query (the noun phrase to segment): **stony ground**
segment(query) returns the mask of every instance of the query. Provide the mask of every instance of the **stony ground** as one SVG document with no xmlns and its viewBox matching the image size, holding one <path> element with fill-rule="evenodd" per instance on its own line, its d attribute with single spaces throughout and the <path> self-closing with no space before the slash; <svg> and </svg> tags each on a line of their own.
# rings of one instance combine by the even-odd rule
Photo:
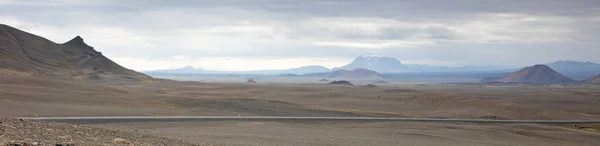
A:
<svg viewBox="0 0 600 146">
<path fill-rule="evenodd" d="M 132 132 L 121 131 L 112 129 L 106 129 L 81 125 L 61 123 L 42 121 L 23 120 L 10 118 L 0 118 L 0 145 L 19 145 L 23 146 L 28 145 L 61 145 L 65 146 L 70 145 L 91 145 L 95 146 L 104 145 L 197 145 L 194 144 L 168 138 L 154 136 Z"/>
</svg>

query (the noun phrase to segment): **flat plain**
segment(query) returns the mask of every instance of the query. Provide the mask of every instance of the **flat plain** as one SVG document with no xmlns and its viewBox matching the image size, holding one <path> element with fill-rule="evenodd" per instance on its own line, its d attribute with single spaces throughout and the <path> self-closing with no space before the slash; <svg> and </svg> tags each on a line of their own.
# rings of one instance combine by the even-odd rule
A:
<svg viewBox="0 0 600 146">
<path fill-rule="evenodd" d="M 27 76 L 0 75 L 0 94 L 3 98 L 0 102 L 0 116 L 10 117 L 57 116 L 235 116 L 368 116 L 422 118 L 502 119 L 537 120 L 591 120 L 600 119 L 600 90 L 594 85 L 579 85 L 573 86 L 551 85 L 547 86 L 524 84 L 469 84 L 399 83 L 381 84 L 374 88 L 366 88 L 359 85 L 351 86 L 316 84 L 279 84 L 275 83 L 259 84 L 183 82 L 166 80 L 146 80 L 142 81 L 106 80 L 84 82 L 80 81 L 42 78 Z M 578 125 L 500 124 L 392 122 L 305 122 L 217 121 L 205 122 L 152 122 L 122 123 L 97 123 L 92 126 L 167 137 L 205 145 L 594 145 L 600 142 L 599 125 L 592 124 Z"/>
</svg>

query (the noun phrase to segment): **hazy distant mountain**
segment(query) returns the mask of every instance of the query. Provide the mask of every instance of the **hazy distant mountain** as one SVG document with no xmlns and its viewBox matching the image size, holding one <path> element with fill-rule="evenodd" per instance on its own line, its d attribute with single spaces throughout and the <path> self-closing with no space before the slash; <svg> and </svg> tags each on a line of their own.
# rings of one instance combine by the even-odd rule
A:
<svg viewBox="0 0 600 146">
<path fill-rule="evenodd" d="M 195 68 L 190 66 L 183 67 L 185 68 L 175 69 L 157 70 L 151 71 L 145 71 L 146 73 L 153 74 L 159 73 L 162 74 L 263 74 L 267 75 L 290 74 L 300 74 L 315 73 L 328 72 L 331 70 L 327 68 L 322 66 L 318 66 L 314 65 L 316 66 L 305 66 L 297 68 L 278 70 L 265 70 L 243 71 L 220 71 L 204 70 L 199 68 Z"/>
<path fill-rule="evenodd" d="M 301 76 L 306 77 L 311 77 L 328 78 L 349 79 L 372 79 L 381 78 L 382 76 L 378 73 L 374 71 L 360 68 L 356 69 L 350 70 L 338 70 L 329 72 L 321 73 L 314 73 L 301 75 Z"/>
<path fill-rule="evenodd" d="M 471 67 L 473 66 L 457 67 L 433 66 L 428 65 L 404 64 L 400 61 L 395 58 L 389 57 L 382 57 L 377 55 L 371 54 L 366 54 L 368 55 L 363 55 L 356 58 L 349 64 L 341 67 L 335 68 L 332 70 L 337 70 L 341 69 L 350 70 L 358 68 L 362 68 L 372 70 L 381 73 L 394 73 L 417 72 L 459 72 L 482 71 L 505 71 L 508 69 L 493 67 Z"/>
<path fill-rule="evenodd" d="M 350 63 L 344 66 L 338 67 L 333 69 L 329 69 L 325 67 L 316 65 L 310 66 L 305 66 L 297 68 L 278 70 L 264 70 L 242 71 L 218 71 L 204 70 L 191 67 L 187 67 L 179 69 L 158 70 L 152 71 L 145 71 L 145 73 L 152 74 L 225 74 L 244 74 L 267 75 L 278 75 L 287 74 L 284 76 L 289 76 L 290 74 L 294 74 L 298 75 L 314 73 L 322 73 L 339 70 L 352 70 L 360 68 L 374 71 L 380 73 L 394 73 L 427 72 L 467 72 L 480 71 L 509 72 L 514 70 L 511 70 L 494 67 L 473 67 L 469 66 L 463 67 L 454 67 L 434 66 L 410 64 L 404 64 L 397 59 L 390 57 L 384 57 L 372 54 L 366 54 L 368 55 L 363 55 L 356 58 Z"/>
<path fill-rule="evenodd" d="M 575 79 L 582 80 L 587 79 L 596 75 L 600 72 L 600 64 L 589 62 L 566 61 L 557 61 L 546 65 L 564 75 Z"/>
<path fill-rule="evenodd" d="M 600 84 L 600 74 L 598 75 L 588 79 L 584 80 L 583 83 Z"/>
<path fill-rule="evenodd" d="M 558 72 L 590 72 L 588 71 L 595 72 L 600 72 L 600 64 L 595 63 L 591 62 L 587 62 L 569 61 L 557 61 L 546 65 Z"/>
<path fill-rule="evenodd" d="M 191 66 L 187 66 L 182 68 L 176 69 L 169 69 L 163 70 L 147 71 L 150 72 L 169 73 L 180 74 L 189 74 L 200 73 L 204 73 L 205 70 L 199 68 L 195 68 Z"/>
<path fill-rule="evenodd" d="M 359 68 L 361 68 L 383 73 L 396 72 L 406 72 L 406 66 L 403 64 L 398 60 L 394 58 L 388 57 L 383 57 L 372 54 L 366 54 L 368 55 L 363 55 L 358 57 L 353 60 L 350 64 L 336 68 L 333 69 L 336 70 L 353 70 Z"/>
<path fill-rule="evenodd" d="M 78 36 L 67 42 L 62 44 L 58 44 L 42 37 L 22 31 L 0 23 L 0 73 L 57 77 L 66 78 L 89 79 L 99 79 L 103 77 L 123 76 L 128 78 L 147 79 L 150 77 L 132 70 L 130 70 L 119 65 L 103 55 L 92 47 L 86 44 L 82 38 Z"/>
<path fill-rule="evenodd" d="M 292 74 L 301 74 L 316 73 L 329 72 L 330 70 L 330 69 L 323 66 L 319 66 L 316 65 L 312 66 L 307 66 L 296 68 L 289 69 L 283 70 L 283 73 Z"/>
<path fill-rule="evenodd" d="M 436 66 L 424 65 L 408 64 L 404 64 L 407 66 L 406 71 L 409 72 L 508 72 L 515 71 L 507 68 L 496 67 L 476 66 L 470 66 L 456 67 Z"/>
<path fill-rule="evenodd" d="M 504 78 L 499 81 L 508 82 L 528 83 L 545 84 L 563 84 L 576 83 L 577 81 L 562 75 L 551 68 L 545 65 L 536 65 L 531 67 L 527 67 L 523 69 L 510 74 Z"/>
</svg>

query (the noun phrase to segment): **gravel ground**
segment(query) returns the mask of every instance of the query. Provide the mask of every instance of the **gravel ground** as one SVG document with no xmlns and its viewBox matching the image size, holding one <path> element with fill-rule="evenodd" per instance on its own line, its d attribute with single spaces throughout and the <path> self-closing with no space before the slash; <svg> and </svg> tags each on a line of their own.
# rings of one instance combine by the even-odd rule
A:
<svg viewBox="0 0 600 146">
<path fill-rule="evenodd" d="M 103 145 L 198 145 L 168 138 L 158 137 L 149 135 L 123 131 L 93 127 L 85 125 L 81 125 L 62 123 L 43 121 L 36 121 L 7 118 L 0 118 L 0 145 L 64 145 L 92 145 L 96 146 Z"/>
</svg>

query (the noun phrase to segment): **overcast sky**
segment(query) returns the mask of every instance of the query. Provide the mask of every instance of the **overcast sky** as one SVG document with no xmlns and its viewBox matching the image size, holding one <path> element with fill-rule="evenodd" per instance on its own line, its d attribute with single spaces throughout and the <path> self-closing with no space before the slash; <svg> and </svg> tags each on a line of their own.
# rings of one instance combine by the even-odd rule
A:
<svg viewBox="0 0 600 146">
<path fill-rule="evenodd" d="M 311 65 L 322 65 L 330 68 L 348 64 L 354 57 L 368 53 L 374 53 L 384 56 L 394 57 L 405 63 L 452 66 L 521 66 L 565 60 L 600 62 L 600 0 L 418 0 L 413 1 L 405 0 L 88 0 L 0 0 L 0 22 L 47 38 L 58 43 L 63 43 L 78 35 L 82 36 L 88 44 L 123 66 L 137 70 L 176 68 L 188 65 L 205 69 L 230 70 L 280 69 Z"/>
</svg>

